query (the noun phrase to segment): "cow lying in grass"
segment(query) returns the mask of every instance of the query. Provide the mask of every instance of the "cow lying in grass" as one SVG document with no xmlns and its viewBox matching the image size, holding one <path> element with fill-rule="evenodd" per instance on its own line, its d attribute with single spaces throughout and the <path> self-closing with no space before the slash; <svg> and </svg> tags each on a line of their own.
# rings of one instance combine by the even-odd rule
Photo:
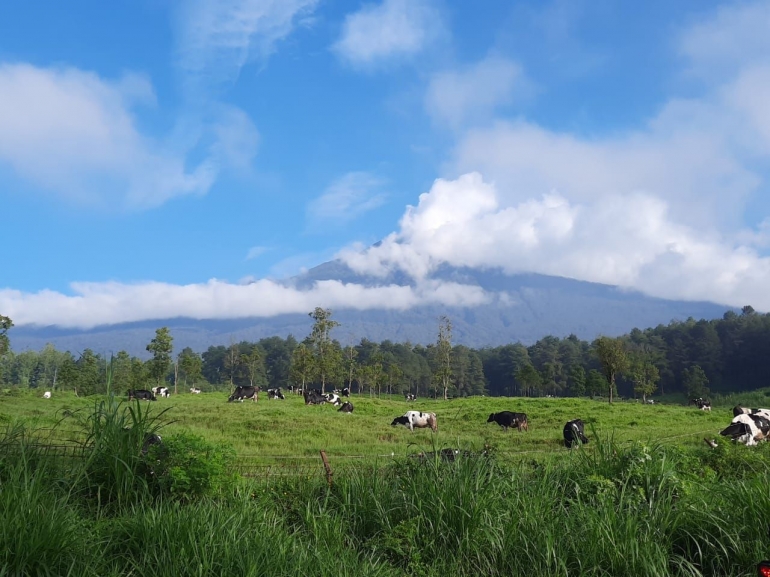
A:
<svg viewBox="0 0 770 577">
<path fill-rule="evenodd" d="M 437 432 L 437 418 L 435 413 L 425 413 L 417 411 L 407 411 L 404 415 L 396 418 L 392 421 L 391 426 L 403 425 L 409 428 L 412 433 L 415 428 L 426 428 L 430 427 L 433 432 Z"/>
<path fill-rule="evenodd" d="M 587 444 L 589 440 L 584 433 L 584 425 L 583 421 L 579 419 L 575 419 L 566 423 L 563 430 L 563 435 L 566 448 L 571 448 L 573 444 Z"/>
<path fill-rule="evenodd" d="M 135 399 L 137 400 L 141 400 L 156 401 L 156 398 L 152 391 L 148 390 L 128 390 L 128 400 L 130 401 Z"/>
<path fill-rule="evenodd" d="M 249 386 L 237 386 L 235 390 L 232 395 L 228 398 L 228 402 L 238 401 L 242 402 L 250 399 L 254 401 L 254 402 L 258 402 L 258 394 L 259 390 L 257 387 Z"/>
<path fill-rule="evenodd" d="M 354 409 L 353 405 L 349 402 L 344 402 L 338 410 L 338 412 L 348 413 L 352 413 Z"/>
<path fill-rule="evenodd" d="M 770 435 L 770 414 L 759 413 L 757 414 L 740 414 L 734 418 L 729 426 L 719 433 L 723 436 L 729 436 L 735 442 L 743 443 L 747 446 L 755 446 L 759 440 L 767 440 Z"/>
<path fill-rule="evenodd" d="M 323 404 L 327 402 L 327 397 L 318 390 L 312 389 L 314 390 L 306 390 L 303 392 L 304 400 L 306 405 L 317 404 Z"/>
<path fill-rule="evenodd" d="M 507 432 L 509 427 L 516 427 L 520 433 L 522 430 L 528 430 L 528 424 L 527 415 L 523 413 L 505 411 L 491 414 L 490 415 L 486 423 L 494 422 L 498 424 Z"/>
</svg>

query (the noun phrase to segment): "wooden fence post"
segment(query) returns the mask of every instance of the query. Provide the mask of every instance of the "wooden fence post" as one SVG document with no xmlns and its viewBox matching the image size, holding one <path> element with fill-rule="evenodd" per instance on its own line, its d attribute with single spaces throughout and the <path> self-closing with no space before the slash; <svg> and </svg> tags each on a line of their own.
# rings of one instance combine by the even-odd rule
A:
<svg viewBox="0 0 770 577">
<path fill-rule="evenodd" d="M 333 483 L 333 473 L 329 464 L 327 456 L 324 450 L 320 450 L 320 455 L 325 469 L 328 486 L 331 488 Z"/>
</svg>

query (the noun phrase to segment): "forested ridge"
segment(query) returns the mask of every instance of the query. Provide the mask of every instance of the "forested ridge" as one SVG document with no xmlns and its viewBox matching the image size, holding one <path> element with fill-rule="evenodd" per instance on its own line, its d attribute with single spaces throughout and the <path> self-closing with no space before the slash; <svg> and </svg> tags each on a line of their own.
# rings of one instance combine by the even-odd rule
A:
<svg viewBox="0 0 770 577">
<path fill-rule="evenodd" d="M 565 338 L 546 336 L 529 347 L 519 343 L 476 349 L 451 343 L 451 320 L 444 318 L 439 324 L 436 343 L 427 346 L 362 339 L 358 344 L 345 346 L 333 338 L 337 323 L 331 319 L 331 310 L 317 309 L 311 314 L 315 321 L 313 332 L 301 341 L 292 336 L 263 338 L 256 342 L 245 341 L 225 346 L 212 346 L 200 353 L 187 347 L 173 355 L 173 336 L 164 326 L 148 346 L 154 357 L 145 361 L 121 351 L 107 355 L 88 349 L 81 352 L 59 351 L 49 344 L 41 351 L 11 351 L 12 323 L 6 316 L 0 328 L 0 383 L 5 387 L 75 390 L 84 395 L 105 392 L 108 371 L 113 389 L 119 392 L 161 384 L 176 385 L 181 392 L 194 385 L 205 390 L 227 389 L 239 384 L 273 387 L 301 386 L 351 387 L 353 391 L 375 394 L 414 392 L 420 396 L 514 395 L 519 396 L 575 396 L 605 394 L 610 380 L 601 345 L 617 346 L 621 358 L 612 376 L 620 396 L 642 396 L 654 393 L 683 393 L 693 396 L 751 390 L 769 385 L 770 370 L 770 314 L 759 314 L 747 305 L 740 314 L 729 311 L 721 319 L 677 321 L 647 329 L 636 329 L 614 340 L 604 336 L 590 343 L 571 335 Z"/>
</svg>

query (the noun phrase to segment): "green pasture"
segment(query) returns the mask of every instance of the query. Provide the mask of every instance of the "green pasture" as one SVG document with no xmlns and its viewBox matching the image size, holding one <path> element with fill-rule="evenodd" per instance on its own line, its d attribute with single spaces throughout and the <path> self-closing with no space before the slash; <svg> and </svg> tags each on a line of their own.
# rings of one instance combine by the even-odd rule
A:
<svg viewBox="0 0 770 577">
<path fill-rule="evenodd" d="M 562 429 L 565 422 L 580 417 L 587 425 L 587 434 L 611 437 L 617 443 L 635 441 L 660 442 L 682 446 L 703 444 L 703 437 L 715 438 L 733 417 L 728 407 L 715 407 L 710 413 L 686 406 L 671 404 L 646 405 L 634 402 L 617 402 L 611 405 L 599 400 L 564 398 L 473 397 L 449 400 L 420 399 L 413 403 L 406 403 L 402 397 L 376 398 L 365 395 L 353 395 L 350 399 L 356 410 L 351 414 L 340 413 L 332 405 L 306 406 L 300 396 L 287 394 L 285 400 L 269 400 L 261 394 L 259 402 L 228 403 L 226 392 L 195 394 L 183 393 L 149 403 L 154 414 L 165 411 L 160 420 L 166 424 L 161 432 L 167 434 L 178 432 L 200 435 L 210 442 L 228 444 L 243 458 L 265 461 L 277 460 L 281 457 L 317 457 L 319 450 L 325 450 L 331 458 L 387 456 L 401 456 L 422 450 L 448 447 L 468 449 L 491 447 L 502 456 L 514 459 L 518 455 L 563 454 Z M 55 392 L 52 399 L 43 399 L 40 393 L 19 392 L 0 395 L 0 425 L 22 420 L 55 441 L 77 438 L 79 433 L 73 413 L 89 411 L 102 397 L 77 398 L 71 393 Z M 390 426 L 392 419 L 411 409 L 437 413 L 438 433 Z M 504 410 L 526 412 L 529 420 L 529 432 L 504 431 L 496 424 L 486 422 L 490 413 Z"/>
</svg>

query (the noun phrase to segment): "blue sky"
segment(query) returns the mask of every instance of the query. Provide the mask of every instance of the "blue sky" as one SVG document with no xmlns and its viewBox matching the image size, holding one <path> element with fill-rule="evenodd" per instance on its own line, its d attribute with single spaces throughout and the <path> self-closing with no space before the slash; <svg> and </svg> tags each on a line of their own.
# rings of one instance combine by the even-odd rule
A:
<svg viewBox="0 0 770 577">
<path fill-rule="evenodd" d="M 647 1 L 451 2 L 444 0 L 376 0 L 372 2 L 317 0 L 117 0 L 109 3 L 63 2 L 12 3 L 0 13 L 0 241 L 4 274 L 0 283 L 0 311 L 19 323 L 80 326 L 183 315 L 204 318 L 265 315 L 312 310 L 313 306 L 406 308 L 429 301 L 468 306 L 503 296 L 430 278 L 439 263 L 517 272 L 530 271 L 620 285 L 665 298 L 700 299 L 770 311 L 770 204 L 769 200 L 770 110 L 770 2 Z M 357 270 L 383 278 L 398 268 L 415 278 L 413 287 L 382 286 L 371 289 L 331 282 L 303 292 L 276 282 L 332 258 L 343 258 Z"/>
</svg>

